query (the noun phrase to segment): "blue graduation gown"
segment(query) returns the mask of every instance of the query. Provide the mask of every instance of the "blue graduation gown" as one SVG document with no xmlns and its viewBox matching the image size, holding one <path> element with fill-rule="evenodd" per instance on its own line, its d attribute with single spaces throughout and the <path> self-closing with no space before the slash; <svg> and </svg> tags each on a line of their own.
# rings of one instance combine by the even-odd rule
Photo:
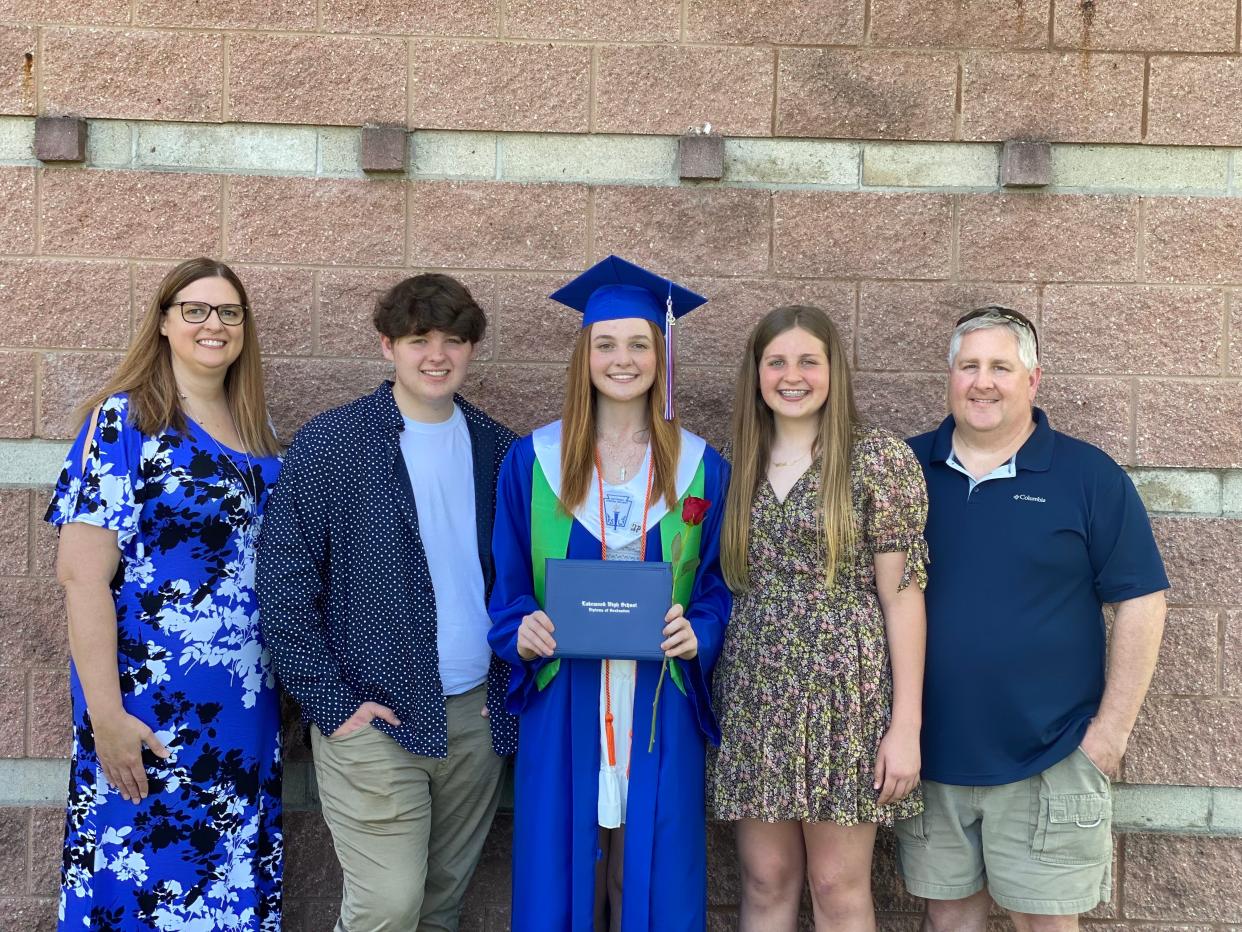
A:
<svg viewBox="0 0 1242 932">
<path fill-rule="evenodd" d="M 493 624 L 489 637 L 493 651 L 512 666 L 506 706 L 520 721 L 516 763 L 512 921 L 513 932 L 588 932 L 592 929 L 598 840 L 597 798 L 600 761 L 599 703 L 601 662 L 563 659 L 560 670 L 543 691 L 537 688 L 534 677 L 547 660 L 522 661 L 515 647 L 521 618 L 538 608 L 533 592 L 530 540 L 530 502 L 535 451 L 531 436 L 514 443 L 500 471 L 493 544 L 497 576 L 489 606 Z M 719 567 L 719 540 L 729 467 L 712 448 L 703 449 L 705 498 L 712 502 L 703 524 L 699 567 L 686 613 L 699 641 L 698 657 L 682 662 L 687 692 L 684 696 L 667 676 L 661 693 L 655 748 L 648 753 L 652 705 L 661 664 L 638 662 L 632 753 L 626 818 L 622 926 L 624 932 L 702 932 L 706 925 L 705 742 L 719 743 L 719 731 L 710 703 L 710 673 L 718 657 L 732 601 Z M 600 541 L 578 521 L 573 521 L 567 557 L 585 559 L 600 556 Z M 647 560 L 662 560 L 660 531 L 652 519 L 646 542 Z"/>
</svg>

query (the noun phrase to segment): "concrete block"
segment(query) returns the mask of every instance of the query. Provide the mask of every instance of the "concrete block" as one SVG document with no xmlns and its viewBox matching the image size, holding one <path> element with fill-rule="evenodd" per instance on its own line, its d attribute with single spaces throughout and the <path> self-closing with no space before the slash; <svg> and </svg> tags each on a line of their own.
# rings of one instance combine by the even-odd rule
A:
<svg viewBox="0 0 1242 932">
<path fill-rule="evenodd" d="M 45 162 L 80 162 L 86 159 L 87 122 L 80 117 L 37 117 L 35 123 L 35 134 L 34 149 L 36 158 Z"/>
<path fill-rule="evenodd" d="M 0 160 L 27 162 L 34 159 L 35 120 L 25 117 L 16 116 L 10 117 L 0 117 Z"/>
<path fill-rule="evenodd" d="M 318 147 L 317 174 L 336 176 L 357 176 L 362 174 L 357 130 L 352 128 L 320 128 L 318 132 Z"/>
<path fill-rule="evenodd" d="M 530 185 L 499 183 L 429 182 L 409 185 L 409 254 L 419 266 L 444 268 L 555 269 L 579 269 L 586 263 L 588 189 L 574 185 Z"/>
<path fill-rule="evenodd" d="M 709 134 L 686 134 L 678 138 L 678 174 L 681 179 L 700 179 L 719 180 L 724 174 L 724 141 L 721 136 Z"/>
<path fill-rule="evenodd" d="M 1237 468 L 1242 465 L 1242 385 L 1226 380 L 1187 381 L 1167 379 L 1152 379 L 1138 381 L 1136 420 L 1136 462 L 1148 465 L 1212 468 Z"/>
<path fill-rule="evenodd" d="M 606 44 L 598 47 L 595 86 L 594 128 L 602 132 L 677 135 L 709 121 L 720 134 L 732 136 L 767 136 L 771 134 L 774 84 L 773 49 L 759 48 L 624 44 Z M 515 46 L 504 46 L 510 56 Z"/>
<path fill-rule="evenodd" d="M 1209 470 L 1142 468 L 1130 469 L 1131 477 L 1148 510 L 1154 512 L 1219 516 L 1221 512 L 1221 478 L 1219 473 Z"/>
<path fill-rule="evenodd" d="M 112 120 L 92 120 L 89 124 L 86 155 L 88 164 L 94 167 L 118 167 L 131 165 L 134 157 L 133 147 L 134 127 L 126 121 Z"/>
<path fill-rule="evenodd" d="M 411 72 L 410 125 L 424 128 L 521 132 L 588 132 L 590 122 L 591 49 L 585 46 L 555 43 L 469 42 L 416 38 L 410 40 Z M 598 83 L 595 94 L 603 94 Z M 599 113 L 606 112 L 600 102 Z"/>
<path fill-rule="evenodd" d="M 126 171 L 60 171 L 45 173 L 41 187 L 42 245 L 44 253 L 83 256 L 141 256 L 151 258 L 179 258 L 189 255 L 213 255 L 220 249 L 222 178 L 205 174 Z M 194 223 L 168 223 L 169 217 L 194 217 Z"/>
<path fill-rule="evenodd" d="M 1222 511 L 1227 515 L 1234 516 L 1242 515 L 1242 470 L 1232 469 L 1224 472 L 1223 477 Z"/>
<path fill-rule="evenodd" d="M 1008 140 L 1004 144 L 1001 159 L 1000 183 L 1004 187 L 1026 187 L 1045 186 L 1051 183 L 1051 146 L 1047 142 Z"/>
<path fill-rule="evenodd" d="M 1112 281 L 1131 282 L 1137 279 L 1138 212 L 1136 199 L 1116 196 L 1061 195 L 1050 197 L 1005 192 L 1000 194 L 981 194 L 961 199 L 959 215 L 959 268 L 963 279 L 985 281 Z"/>
<path fill-rule="evenodd" d="M 1051 184 L 1060 187 L 1089 189 L 1093 191 L 1226 193 L 1228 187 L 1230 150 L 1221 148 L 1056 145 L 1051 148 Z"/>
<path fill-rule="evenodd" d="M 410 137 L 411 153 L 409 159 L 411 176 L 422 179 L 452 179 L 475 180 L 494 179 L 497 174 L 497 133 L 427 130 L 416 130 Z"/>
<path fill-rule="evenodd" d="M 779 275 L 833 278 L 948 278 L 951 271 L 952 198 L 946 194 L 821 192 L 783 191 L 773 194 L 774 214 L 773 270 Z"/>
<path fill-rule="evenodd" d="M 1215 787 L 1210 790 L 1212 795 L 1209 828 L 1214 835 L 1242 835 L 1242 789 L 1231 787 Z"/>
<path fill-rule="evenodd" d="M 0 761 L 0 806 L 19 806 L 63 804 L 65 792 L 69 777 L 69 760 L 8 759 Z"/>
<path fill-rule="evenodd" d="M 1114 788 L 1114 829 L 1124 832 L 1169 831 L 1183 833 L 1208 830 L 1212 803 L 1212 789 L 1208 787 L 1195 787 L 1117 784 Z"/>
<path fill-rule="evenodd" d="M 729 139 L 724 142 L 724 181 L 766 184 L 788 184 L 854 187 L 858 184 L 861 147 L 857 143 L 813 140 L 767 139 Z"/>
<path fill-rule="evenodd" d="M 863 150 L 862 182 L 864 186 L 893 187 L 950 187 L 995 189 L 997 181 L 1000 150 L 998 146 L 990 144 L 937 143 L 920 144 L 898 143 L 868 143 Z"/>
<path fill-rule="evenodd" d="M 570 181 L 594 183 L 671 183 L 674 179 L 673 166 L 677 152 L 673 138 L 656 136 L 503 134 L 498 137 L 498 174 L 501 179 L 523 181 Z"/>
<path fill-rule="evenodd" d="M 356 180 L 289 177 L 236 177 L 231 179 L 229 199 L 229 258 L 243 261 L 315 264 L 370 265 L 399 265 L 403 258 L 406 227 L 404 182 L 395 179 Z"/>
<path fill-rule="evenodd" d="M 272 173 L 281 172 L 314 172 L 316 164 L 316 132 L 313 128 L 263 125 L 164 123 L 144 123 L 137 126 L 136 163 L 138 167 L 166 167 Z"/>
<path fill-rule="evenodd" d="M 360 159 L 361 167 L 364 172 L 404 172 L 407 144 L 406 128 L 402 125 L 387 124 L 383 125 L 367 124 L 362 127 L 360 135 Z"/>
</svg>

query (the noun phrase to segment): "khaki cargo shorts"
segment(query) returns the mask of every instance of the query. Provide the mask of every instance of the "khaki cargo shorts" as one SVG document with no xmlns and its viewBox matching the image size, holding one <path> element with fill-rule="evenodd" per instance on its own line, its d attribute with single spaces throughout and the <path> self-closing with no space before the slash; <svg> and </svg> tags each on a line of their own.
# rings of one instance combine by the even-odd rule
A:
<svg viewBox="0 0 1242 932">
<path fill-rule="evenodd" d="M 1079 747 L 1059 763 L 1027 779 L 998 786 L 969 787 L 923 781 L 925 813 L 896 823 L 900 868 L 909 893 L 936 901 L 961 899 L 987 888 L 994 901 L 1005 909 L 1031 914 L 1070 915 L 1085 912 L 1111 896 L 1112 804 L 1109 780 Z"/>
</svg>

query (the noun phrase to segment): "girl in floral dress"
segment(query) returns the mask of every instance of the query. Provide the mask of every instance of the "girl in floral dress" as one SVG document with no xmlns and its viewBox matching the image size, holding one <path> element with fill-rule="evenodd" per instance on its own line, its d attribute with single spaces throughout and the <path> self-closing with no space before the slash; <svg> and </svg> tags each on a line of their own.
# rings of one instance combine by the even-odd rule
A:
<svg viewBox="0 0 1242 932">
<path fill-rule="evenodd" d="M 816 929 L 874 930 L 869 874 L 877 827 L 922 811 L 918 782 L 924 623 L 926 490 L 919 465 L 905 442 L 888 432 L 862 427 L 856 413 L 845 352 L 830 318 L 817 308 L 794 306 L 771 311 L 752 331 L 738 378 L 732 442 L 733 468 L 721 544 L 723 572 L 736 597 L 713 686 L 722 735 L 719 751 L 709 750 L 708 805 L 714 818 L 734 821 L 742 876 L 741 929 L 795 930 L 805 877 L 810 882 Z"/>
<path fill-rule="evenodd" d="M 278 447 L 267 420 L 256 331 L 244 288 L 230 268 L 206 258 L 182 263 L 166 275 L 126 357 L 106 388 L 83 405 L 84 426 L 70 451 L 46 517 L 61 528 L 56 573 L 65 590 L 70 644 L 74 739 L 59 917 L 61 930 L 279 931 L 281 920 L 281 780 L 278 697 L 269 656 L 259 643 L 253 559 L 264 503 L 279 471 Z"/>
</svg>

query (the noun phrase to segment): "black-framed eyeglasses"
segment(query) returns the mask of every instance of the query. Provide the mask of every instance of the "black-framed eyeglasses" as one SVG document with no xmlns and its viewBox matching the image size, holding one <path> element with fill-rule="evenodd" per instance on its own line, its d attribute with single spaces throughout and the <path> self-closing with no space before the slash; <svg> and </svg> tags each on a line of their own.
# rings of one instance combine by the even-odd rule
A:
<svg viewBox="0 0 1242 932">
<path fill-rule="evenodd" d="M 988 305 L 971 311 L 958 318 L 955 324 L 955 328 L 969 321 L 983 317 L 998 317 L 1017 324 L 1027 329 L 1031 334 L 1034 340 L 1037 358 L 1039 354 L 1039 340 L 1037 331 L 1033 323 L 1023 314 L 1013 309 L 999 305 Z"/>
<path fill-rule="evenodd" d="M 183 301 L 170 304 L 169 308 L 178 307 L 182 318 L 186 323 L 197 324 L 205 322 L 214 310 L 221 323 L 227 326 L 240 326 L 244 321 L 248 310 L 245 305 L 234 303 L 215 305 L 198 301 Z"/>
</svg>

